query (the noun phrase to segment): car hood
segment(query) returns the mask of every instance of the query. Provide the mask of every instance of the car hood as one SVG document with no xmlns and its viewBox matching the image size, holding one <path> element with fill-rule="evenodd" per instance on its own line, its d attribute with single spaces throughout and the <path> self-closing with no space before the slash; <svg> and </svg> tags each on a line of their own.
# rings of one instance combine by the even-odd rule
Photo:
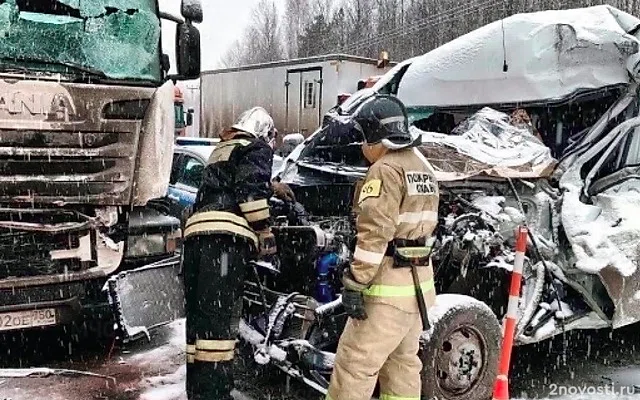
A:
<svg viewBox="0 0 640 400">
<path fill-rule="evenodd" d="M 414 127 L 409 128 L 417 135 L 421 137 L 421 144 L 418 148 L 434 167 L 436 178 L 441 182 L 460 180 L 482 175 L 486 176 L 510 178 L 547 178 L 553 173 L 556 163 L 549 149 L 526 127 L 518 127 L 511 124 L 508 115 L 488 108 L 484 108 L 457 127 L 452 135 L 421 131 Z M 332 114 L 325 117 L 325 125 L 294 150 L 284 161 L 278 175 L 282 181 L 290 185 L 305 186 L 333 184 L 354 182 L 365 176 L 368 166 L 360 150 L 362 139 L 347 116 Z"/>
</svg>

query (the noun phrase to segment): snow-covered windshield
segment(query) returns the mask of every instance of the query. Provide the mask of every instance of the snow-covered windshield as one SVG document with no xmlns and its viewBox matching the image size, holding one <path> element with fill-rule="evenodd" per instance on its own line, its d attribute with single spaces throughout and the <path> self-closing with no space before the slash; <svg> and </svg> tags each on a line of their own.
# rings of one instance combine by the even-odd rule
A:
<svg viewBox="0 0 640 400">
<path fill-rule="evenodd" d="M 95 75 L 111 79 L 161 81 L 160 46 L 161 27 L 158 12 L 157 0 L 52 0 L 35 2 L 26 0 L 0 0 L 0 71 L 39 71 L 55 73 Z"/>
</svg>

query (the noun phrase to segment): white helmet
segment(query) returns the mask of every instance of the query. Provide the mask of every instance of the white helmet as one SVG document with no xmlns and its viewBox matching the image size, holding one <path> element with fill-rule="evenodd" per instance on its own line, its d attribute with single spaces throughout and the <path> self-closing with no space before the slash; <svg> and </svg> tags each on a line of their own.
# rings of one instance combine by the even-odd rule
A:
<svg viewBox="0 0 640 400">
<path fill-rule="evenodd" d="M 239 131 L 245 132 L 253 136 L 253 137 L 265 140 L 269 140 L 271 135 L 275 134 L 275 126 L 272 118 L 264 108 L 260 107 L 255 107 L 245 111 L 241 114 L 232 128 Z"/>
</svg>

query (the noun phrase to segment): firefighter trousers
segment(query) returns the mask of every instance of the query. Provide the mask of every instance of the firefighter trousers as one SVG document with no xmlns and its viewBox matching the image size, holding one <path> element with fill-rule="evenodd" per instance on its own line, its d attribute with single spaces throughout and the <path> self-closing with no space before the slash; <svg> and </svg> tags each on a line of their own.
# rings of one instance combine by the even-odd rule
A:
<svg viewBox="0 0 640 400">
<path fill-rule="evenodd" d="M 186 391 L 188 400 L 232 400 L 231 392 L 234 387 L 233 360 L 238 328 L 232 325 L 237 322 L 237 308 L 243 292 L 245 272 L 251 253 L 251 248 L 245 240 L 225 234 L 193 236 L 187 239 L 184 248 L 184 272 L 186 312 L 187 366 Z"/>
<path fill-rule="evenodd" d="M 334 368 L 326 400 L 371 400 L 378 379 L 380 383 L 380 400 L 420 400 L 422 363 L 418 355 L 419 345 L 419 338 L 422 332 L 422 325 L 419 313 L 408 313 L 390 305 L 368 302 L 366 305 L 367 319 L 363 321 L 349 319 L 339 341 Z"/>
</svg>

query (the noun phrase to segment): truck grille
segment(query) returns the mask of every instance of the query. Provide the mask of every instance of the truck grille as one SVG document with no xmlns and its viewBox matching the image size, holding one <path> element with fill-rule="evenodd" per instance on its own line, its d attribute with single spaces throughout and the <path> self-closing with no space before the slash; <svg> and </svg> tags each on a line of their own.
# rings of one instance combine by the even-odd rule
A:
<svg viewBox="0 0 640 400">
<path fill-rule="evenodd" d="M 34 288 L 13 288 L 10 290 L 0 290 L 0 305 L 32 304 L 34 303 L 64 300 L 74 297 L 81 298 L 85 296 L 85 288 L 82 282 L 73 283 L 68 282 L 61 284 L 53 284 L 45 286 L 41 286 Z"/>
<path fill-rule="evenodd" d="M 0 130 L 0 199 L 7 201 L 47 202 L 116 204 L 126 204 L 131 194 L 131 183 L 137 147 L 137 136 L 131 132 L 121 132 L 110 129 L 102 132 L 94 131 L 72 131 Z"/>
<path fill-rule="evenodd" d="M 11 232 L 6 229 L 0 229 L 0 279 L 11 277 L 23 277 L 58 274 L 68 271 L 76 271 L 82 268 L 82 263 L 77 259 L 52 260 L 50 251 L 61 250 L 66 250 L 79 247 L 80 232 L 75 232 L 52 235 L 47 233 L 35 232 Z"/>
<path fill-rule="evenodd" d="M 95 241 L 95 232 L 85 217 L 70 210 L 59 209 L 55 210 L 28 208 L 18 209 L 4 208 L 0 207 L 0 279 L 38 276 L 58 274 L 77 271 L 92 267 L 95 259 L 92 248 Z M 86 254 L 79 250 L 85 250 Z"/>
</svg>

